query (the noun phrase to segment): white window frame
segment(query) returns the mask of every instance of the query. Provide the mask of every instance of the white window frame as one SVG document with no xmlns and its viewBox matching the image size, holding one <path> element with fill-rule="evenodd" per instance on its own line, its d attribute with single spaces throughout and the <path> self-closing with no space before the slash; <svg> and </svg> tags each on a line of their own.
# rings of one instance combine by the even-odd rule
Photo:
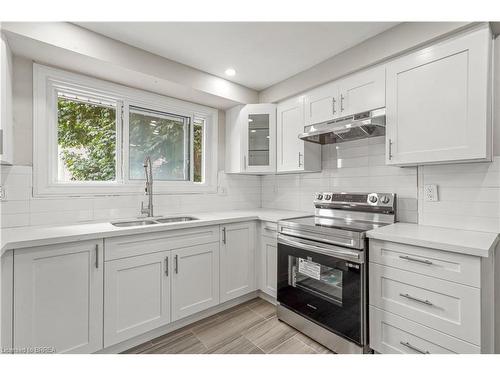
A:
<svg viewBox="0 0 500 375">
<path fill-rule="evenodd" d="M 33 196 L 68 196 L 123 195 L 144 193 L 144 182 L 140 180 L 128 180 L 129 167 L 128 148 L 128 106 L 134 106 L 189 117 L 191 130 L 193 130 L 195 117 L 205 120 L 202 170 L 204 174 L 204 181 L 200 183 L 193 182 L 193 131 L 190 132 L 190 181 L 154 181 L 154 194 L 214 193 L 217 191 L 218 123 L 218 113 L 216 109 L 116 84 L 82 75 L 34 63 L 33 68 Z M 116 181 L 78 182 L 57 182 L 57 146 L 57 91 L 64 91 L 70 93 L 117 103 L 116 121 L 117 141 L 117 159 Z"/>
</svg>

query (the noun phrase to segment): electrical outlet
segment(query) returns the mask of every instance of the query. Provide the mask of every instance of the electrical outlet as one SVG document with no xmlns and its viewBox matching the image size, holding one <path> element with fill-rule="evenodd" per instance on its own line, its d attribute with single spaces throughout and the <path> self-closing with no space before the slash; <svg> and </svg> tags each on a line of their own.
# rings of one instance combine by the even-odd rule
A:
<svg viewBox="0 0 500 375">
<path fill-rule="evenodd" d="M 425 201 L 434 202 L 438 201 L 438 194 L 437 185 L 433 184 L 427 184 L 429 185 L 424 185 L 424 199 Z"/>
</svg>

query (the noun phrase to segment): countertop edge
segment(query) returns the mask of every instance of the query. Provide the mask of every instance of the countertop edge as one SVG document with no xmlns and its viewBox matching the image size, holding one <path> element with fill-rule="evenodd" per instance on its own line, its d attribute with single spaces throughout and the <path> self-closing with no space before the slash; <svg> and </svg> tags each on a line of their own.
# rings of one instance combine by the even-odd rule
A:
<svg viewBox="0 0 500 375">
<path fill-rule="evenodd" d="M 492 232 L 476 232 L 483 235 L 486 234 L 490 234 L 493 238 L 489 247 L 482 247 L 466 246 L 430 240 L 425 240 L 408 236 L 394 234 L 380 233 L 375 230 L 367 232 L 367 237 L 376 240 L 380 240 L 394 242 L 435 249 L 444 251 L 488 258 L 492 255 L 496 247 L 500 240 L 500 235 Z M 445 230 L 459 230 L 454 228 L 441 228 Z M 442 227 L 432 227 L 438 230 Z"/>
<path fill-rule="evenodd" d="M 260 221 L 275 222 L 281 220 L 281 214 L 287 212 L 282 210 L 277 210 L 278 215 L 270 214 L 266 212 L 260 213 L 258 211 L 254 213 L 242 212 L 240 216 L 236 210 L 235 212 L 227 211 L 227 217 L 208 218 L 202 218 L 212 213 L 204 213 L 197 215 L 202 217 L 200 220 L 170 224 L 160 224 L 152 226 L 120 228 L 113 227 L 108 222 L 84 224 L 85 225 L 103 225 L 102 230 L 97 230 L 93 232 L 83 233 L 78 233 L 58 234 L 51 237 L 36 238 L 24 240 L 16 240 L 3 242 L 1 247 L 0 256 L 10 250 L 57 244 L 80 241 L 110 238 L 122 236 L 146 234 L 155 233 L 165 231 L 185 229 L 222 224 L 256 220 Z M 295 214 L 298 216 L 302 214 L 301 212 L 289 211 L 290 216 L 282 216 L 285 217 L 291 217 Z M 68 228 L 72 226 L 57 226 L 46 229 L 56 229 Z M 44 228 L 23 227 L 18 230 L 29 229 L 43 230 Z M 77 226 L 79 225 L 75 223 L 75 232 Z M 221 215 L 219 212 L 214 215 Z"/>
</svg>

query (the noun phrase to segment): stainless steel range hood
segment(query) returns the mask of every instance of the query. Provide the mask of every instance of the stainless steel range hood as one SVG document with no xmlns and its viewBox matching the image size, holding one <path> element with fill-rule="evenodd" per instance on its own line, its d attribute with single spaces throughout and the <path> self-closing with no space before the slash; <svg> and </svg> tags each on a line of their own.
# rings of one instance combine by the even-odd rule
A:
<svg viewBox="0 0 500 375">
<path fill-rule="evenodd" d="M 322 144 L 327 144 L 343 142 L 360 139 L 385 135 L 385 126 L 386 120 L 384 108 L 374 110 L 322 123 L 312 125 L 304 127 L 304 133 L 300 134 L 299 138 L 305 141 Z"/>
</svg>

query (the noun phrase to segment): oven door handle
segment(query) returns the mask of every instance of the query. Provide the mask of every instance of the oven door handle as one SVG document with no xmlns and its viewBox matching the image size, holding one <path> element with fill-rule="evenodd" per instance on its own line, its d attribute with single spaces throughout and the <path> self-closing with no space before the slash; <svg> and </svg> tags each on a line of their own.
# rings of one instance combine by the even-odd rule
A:
<svg viewBox="0 0 500 375">
<path fill-rule="evenodd" d="M 302 249 L 321 254 L 345 260 L 349 260 L 360 264 L 364 263 L 364 255 L 362 252 L 354 251 L 331 245 L 325 244 L 322 246 L 318 246 L 313 244 L 306 240 L 291 239 L 280 234 L 278 234 L 278 243 L 297 248 Z"/>
</svg>

